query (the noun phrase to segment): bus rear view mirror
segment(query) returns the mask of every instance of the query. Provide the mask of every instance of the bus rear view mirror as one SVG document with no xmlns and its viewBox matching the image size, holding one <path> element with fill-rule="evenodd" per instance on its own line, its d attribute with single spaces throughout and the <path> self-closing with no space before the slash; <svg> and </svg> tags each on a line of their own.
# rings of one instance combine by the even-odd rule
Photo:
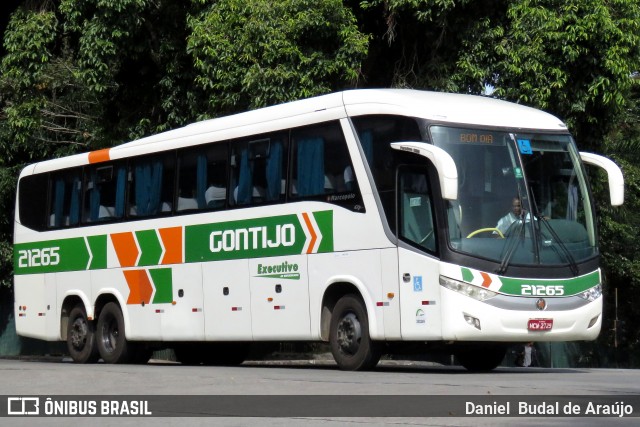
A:
<svg viewBox="0 0 640 427">
<path fill-rule="evenodd" d="M 438 175 L 443 199 L 450 200 L 457 200 L 458 194 L 458 177 L 456 164 L 451 156 L 444 150 L 433 145 L 422 142 L 397 142 L 391 143 L 391 147 L 397 150 L 415 153 L 429 159 L 435 165 Z"/>
</svg>

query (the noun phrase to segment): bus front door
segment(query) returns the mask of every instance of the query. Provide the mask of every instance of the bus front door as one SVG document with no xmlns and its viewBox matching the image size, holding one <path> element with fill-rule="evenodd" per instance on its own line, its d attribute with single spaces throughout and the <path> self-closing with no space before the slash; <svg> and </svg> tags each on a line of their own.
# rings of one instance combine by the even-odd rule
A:
<svg viewBox="0 0 640 427">
<path fill-rule="evenodd" d="M 408 165 L 399 169 L 398 176 L 398 206 L 399 212 L 398 233 L 399 237 L 398 252 L 398 260 L 400 288 L 401 322 L 401 335 L 404 340 L 420 339 L 441 339 L 441 317 L 439 297 L 440 293 L 438 260 L 435 256 L 437 248 L 432 198 L 427 168 Z"/>
</svg>

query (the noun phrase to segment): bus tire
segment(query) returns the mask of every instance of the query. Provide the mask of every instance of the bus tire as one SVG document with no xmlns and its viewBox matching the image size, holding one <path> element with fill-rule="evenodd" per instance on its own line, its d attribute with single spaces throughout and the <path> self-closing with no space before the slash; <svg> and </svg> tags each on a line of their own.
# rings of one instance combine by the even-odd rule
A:
<svg viewBox="0 0 640 427">
<path fill-rule="evenodd" d="M 67 347 L 70 355 L 75 363 L 93 363 L 98 360 L 99 355 L 96 343 L 95 327 L 93 323 L 88 320 L 83 304 L 78 304 L 71 310 L 68 321 L 67 328 Z"/>
<path fill-rule="evenodd" d="M 97 325 L 97 346 L 101 357 L 105 363 L 116 364 L 129 362 L 130 349 L 125 336 L 124 320 L 122 312 L 118 304 L 111 302 L 105 305 L 99 315 Z"/>
<path fill-rule="evenodd" d="M 491 371 L 500 365 L 506 354 L 506 346 L 498 344 L 485 344 L 483 345 L 479 345 L 459 348 L 455 353 L 455 355 L 461 365 L 470 372 L 487 372 Z"/>
<path fill-rule="evenodd" d="M 362 301 L 359 297 L 350 294 L 342 297 L 336 304 L 332 313 L 329 338 L 332 354 L 340 369 L 353 371 L 373 369 L 379 361 L 381 354 L 379 345 L 370 339 L 367 313 Z"/>
</svg>

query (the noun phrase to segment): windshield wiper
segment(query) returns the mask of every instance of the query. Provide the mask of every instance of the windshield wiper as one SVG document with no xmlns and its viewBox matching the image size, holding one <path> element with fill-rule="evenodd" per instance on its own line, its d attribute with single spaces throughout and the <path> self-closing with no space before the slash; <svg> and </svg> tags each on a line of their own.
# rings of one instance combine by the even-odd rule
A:
<svg viewBox="0 0 640 427">
<path fill-rule="evenodd" d="M 518 246 L 518 244 L 524 234 L 525 226 L 525 220 L 517 220 L 519 227 L 517 231 L 509 235 L 506 245 L 505 245 L 507 249 L 499 267 L 496 271 L 496 274 L 501 275 L 505 273 L 509 265 L 510 261 L 514 254 Z"/>
<path fill-rule="evenodd" d="M 538 219 L 546 226 L 555 242 L 556 242 L 563 252 L 573 274 L 576 276 L 578 275 L 579 271 L 577 264 L 574 258 L 571 253 L 563 242 L 558 235 L 549 222 L 543 215 L 537 214 L 536 217 Z M 542 239 L 545 236 L 541 236 Z"/>
</svg>

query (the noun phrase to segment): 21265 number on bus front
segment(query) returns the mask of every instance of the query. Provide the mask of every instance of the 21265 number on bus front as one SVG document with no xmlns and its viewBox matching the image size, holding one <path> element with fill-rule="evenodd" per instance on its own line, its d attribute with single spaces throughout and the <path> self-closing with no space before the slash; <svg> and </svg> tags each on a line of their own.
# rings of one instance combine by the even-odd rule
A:
<svg viewBox="0 0 640 427">
<path fill-rule="evenodd" d="M 560 296 L 564 295 L 564 287 L 561 285 L 535 285 L 523 284 L 521 287 L 521 295 L 530 296 Z"/>
</svg>

